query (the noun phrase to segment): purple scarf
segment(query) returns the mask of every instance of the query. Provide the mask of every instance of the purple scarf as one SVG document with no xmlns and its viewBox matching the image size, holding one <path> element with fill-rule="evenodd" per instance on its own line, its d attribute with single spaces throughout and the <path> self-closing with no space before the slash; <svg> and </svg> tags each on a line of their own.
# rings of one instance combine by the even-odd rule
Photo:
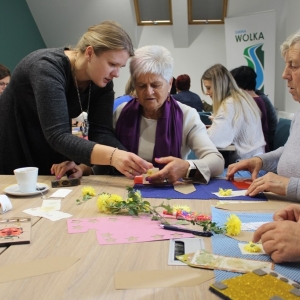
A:
<svg viewBox="0 0 300 300">
<path fill-rule="evenodd" d="M 166 100 L 162 107 L 162 116 L 158 119 L 156 133 L 152 162 L 155 167 L 163 168 L 164 165 L 155 163 L 154 158 L 170 156 L 181 158 L 182 133 L 183 129 L 183 115 L 182 111 L 174 98 L 170 96 L 170 100 Z M 122 110 L 120 115 L 116 124 L 116 135 L 119 140 L 127 150 L 136 154 L 138 153 L 139 140 L 140 136 L 140 125 L 142 113 L 142 107 L 136 99 L 134 98 L 127 103 Z"/>
</svg>

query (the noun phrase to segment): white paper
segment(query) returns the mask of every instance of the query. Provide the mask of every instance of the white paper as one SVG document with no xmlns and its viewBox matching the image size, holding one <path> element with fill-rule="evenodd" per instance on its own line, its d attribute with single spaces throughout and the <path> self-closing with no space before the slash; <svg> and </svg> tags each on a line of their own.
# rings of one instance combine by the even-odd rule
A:
<svg viewBox="0 0 300 300">
<path fill-rule="evenodd" d="M 240 249 L 242 254 L 247 255 L 259 255 L 266 254 L 261 244 L 255 244 L 262 250 L 259 252 L 251 252 L 247 251 L 244 249 L 245 245 L 248 245 L 245 243 L 238 243 L 238 245 Z"/>
<path fill-rule="evenodd" d="M 33 216 L 37 216 L 41 217 L 46 218 L 52 221 L 56 221 L 64 218 L 68 218 L 72 216 L 71 214 L 66 213 L 58 211 L 50 211 L 46 212 L 40 209 L 42 208 L 38 207 L 36 208 L 32 208 L 22 211 L 28 214 Z"/>
<path fill-rule="evenodd" d="M 250 222 L 248 223 L 242 223 L 241 230 L 244 231 L 253 231 L 257 229 L 264 224 L 268 222 Z"/>
<path fill-rule="evenodd" d="M 64 189 L 59 189 L 54 192 L 49 198 L 63 198 L 67 196 L 71 191 L 72 193 L 72 190 L 71 189 L 67 189 L 63 188 Z"/>
<path fill-rule="evenodd" d="M 219 192 L 215 192 L 212 194 L 214 194 L 219 197 L 226 198 L 236 197 L 239 196 L 245 196 L 245 194 L 247 190 L 240 190 L 236 191 L 232 191 L 231 195 L 227 196 L 222 196 L 224 195 L 219 194 Z"/>
<path fill-rule="evenodd" d="M 1 214 L 3 214 L 12 209 L 12 204 L 9 198 L 5 195 L 0 195 L 0 210 Z"/>
<path fill-rule="evenodd" d="M 42 207 L 41 205 L 41 210 L 45 212 L 54 211 L 59 211 L 61 208 L 61 200 L 59 199 L 46 199 L 48 200 L 43 200 Z"/>
</svg>

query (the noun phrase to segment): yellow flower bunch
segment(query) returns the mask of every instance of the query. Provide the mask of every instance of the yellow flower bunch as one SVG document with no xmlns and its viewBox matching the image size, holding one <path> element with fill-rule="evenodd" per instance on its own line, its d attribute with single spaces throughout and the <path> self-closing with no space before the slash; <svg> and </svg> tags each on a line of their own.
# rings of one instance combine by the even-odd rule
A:
<svg viewBox="0 0 300 300">
<path fill-rule="evenodd" d="M 98 197 L 97 202 L 97 206 L 100 212 L 106 213 L 110 213 L 110 206 L 114 205 L 116 203 L 124 201 L 122 200 L 124 199 L 120 196 L 116 194 L 103 193 Z"/>
<path fill-rule="evenodd" d="M 229 235 L 233 236 L 237 236 L 241 231 L 242 222 L 241 221 L 236 215 L 232 214 L 227 218 L 227 222 L 225 223 L 226 233 Z"/>
</svg>

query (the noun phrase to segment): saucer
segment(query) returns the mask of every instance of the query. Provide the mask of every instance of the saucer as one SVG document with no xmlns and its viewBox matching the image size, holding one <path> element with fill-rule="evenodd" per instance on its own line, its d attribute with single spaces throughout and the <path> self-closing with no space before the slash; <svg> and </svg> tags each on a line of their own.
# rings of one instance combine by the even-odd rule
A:
<svg viewBox="0 0 300 300">
<path fill-rule="evenodd" d="M 42 188 L 43 188 L 40 193 L 40 191 L 37 190 L 32 192 L 25 192 L 25 193 L 20 191 L 19 188 L 18 184 L 11 185 L 5 188 L 4 191 L 7 194 L 17 196 L 28 196 L 40 194 L 42 195 L 41 192 L 44 193 L 45 192 L 50 188 L 47 184 L 41 183 L 37 183 L 37 187 L 41 189 Z"/>
</svg>

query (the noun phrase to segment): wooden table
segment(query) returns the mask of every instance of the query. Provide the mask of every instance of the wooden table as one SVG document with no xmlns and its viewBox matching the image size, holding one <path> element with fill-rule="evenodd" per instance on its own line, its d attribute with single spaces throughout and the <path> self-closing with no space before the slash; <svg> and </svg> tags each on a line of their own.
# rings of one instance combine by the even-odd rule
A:
<svg viewBox="0 0 300 300">
<path fill-rule="evenodd" d="M 35 300 L 61 299 L 71 300 L 78 299 L 83 300 L 92 299 L 119 300 L 117 299 L 131 300 L 140 299 L 144 300 L 151 299 L 220 299 L 207 290 L 214 279 L 194 287 L 115 290 L 114 285 L 114 274 L 119 271 L 150 270 L 162 270 L 182 268 L 190 268 L 186 266 L 167 266 L 169 241 L 162 241 L 143 243 L 108 245 L 99 245 L 94 231 L 78 234 L 67 234 L 66 219 L 54 222 L 43 218 L 33 218 L 32 226 L 31 245 L 16 245 L 4 248 L 0 254 L 0 266 L 17 263 L 26 262 L 49 257 L 62 256 L 78 257 L 81 259 L 66 270 L 62 271 L 0 284 L 0 291 L 1 299 L 10 300 L 14 299 Z M 72 188 L 73 192 L 68 195 L 62 202 L 61 211 L 72 214 L 74 218 L 100 217 L 95 203 L 96 197 L 81 205 L 77 205 L 75 201 L 81 194 L 81 190 L 84 185 L 89 185 L 95 188 L 97 194 L 104 192 L 120 194 L 123 198 L 127 195 L 126 186 L 132 186 L 133 181 L 123 177 L 97 176 L 90 176 L 82 179 L 82 185 Z M 16 197 L 10 196 L 14 209 L 1 217 L 29 216 L 21 211 L 25 209 L 41 206 L 42 200 L 40 194 L 32 197 Z M 216 204 L 215 200 L 200 201 L 190 200 L 172 200 L 171 204 L 188 204 L 192 210 L 206 214 L 210 213 L 211 205 Z M 0 176 L 0 193 L 8 185 L 16 183 L 14 176 Z M 53 177 L 47 176 L 40 176 L 38 181 L 49 184 Z M 210 238 L 204 238 L 206 249 L 211 250 Z M 152 204 L 160 204 L 163 199 L 149 199 Z M 46 195 L 52 194 L 56 189 L 50 189 Z"/>
</svg>

